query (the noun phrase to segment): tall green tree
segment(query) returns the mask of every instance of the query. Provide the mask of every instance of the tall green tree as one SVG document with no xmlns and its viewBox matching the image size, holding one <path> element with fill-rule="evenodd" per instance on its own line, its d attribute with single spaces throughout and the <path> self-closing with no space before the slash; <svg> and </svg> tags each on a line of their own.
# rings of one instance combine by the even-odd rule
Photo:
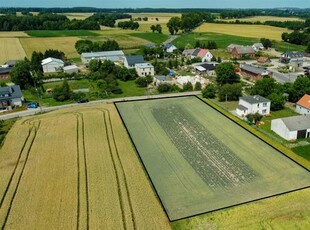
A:
<svg viewBox="0 0 310 230">
<path fill-rule="evenodd" d="M 168 21 L 167 26 L 171 35 L 179 33 L 178 32 L 181 28 L 181 19 L 178 17 L 173 17 Z"/>
<path fill-rule="evenodd" d="M 219 85 L 223 85 L 229 83 L 229 84 L 238 83 L 240 80 L 239 76 L 236 74 L 234 70 L 235 70 L 233 63 L 229 62 L 224 62 L 226 63 L 221 63 L 217 65 L 215 70 L 217 77 L 216 76 L 216 81 Z"/>
<path fill-rule="evenodd" d="M 70 99 L 71 95 L 72 92 L 68 83 L 66 80 L 64 80 L 62 85 L 60 86 L 56 86 L 53 92 L 53 98 L 57 101 L 65 101 Z"/>
<path fill-rule="evenodd" d="M 266 97 L 275 91 L 276 87 L 277 88 L 275 80 L 272 78 L 266 77 L 261 80 L 258 80 L 252 88 L 251 90 L 251 94 L 254 95 L 259 95 L 265 97 Z"/>
<path fill-rule="evenodd" d="M 218 92 L 219 100 L 222 101 L 226 101 L 224 100 L 231 101 L 235 101 L 239 100 L 239 97 L 242 96 L 242 87 L 240 83 L 236 84 L 226 84 L 222 85 L 219 89 L 219 94 Z"/>
<path fill-rule="evenodd" d="M 203 89 L 202 94 L 204 98 L 208 98 L 212 99 L 215 98 L 216 94 L 216 89 L 217 91 L 216 85 L 212 84 L 209 84 Z"/>
<path fill-rule="evenodd" d="M 268 98 L 271 102 L 270 110 L 271 109 L 273 111 L 277 111 L 283 109 L 285 104 L 285 96 L 284 98 L 283 94 L 275 93 L 271 93 L 268 97 Z"/>
<path fill-rule="evenodd" d="M 31 74 L 31 64 L 29 60 L 27 59 L 18 62 L 14 67 L 11 72 L 11 79 L 15 84 L 20 86 L 21 89 L 25 89 L 28 87 L 34 86 L 34 80 Z"/>
</svg>

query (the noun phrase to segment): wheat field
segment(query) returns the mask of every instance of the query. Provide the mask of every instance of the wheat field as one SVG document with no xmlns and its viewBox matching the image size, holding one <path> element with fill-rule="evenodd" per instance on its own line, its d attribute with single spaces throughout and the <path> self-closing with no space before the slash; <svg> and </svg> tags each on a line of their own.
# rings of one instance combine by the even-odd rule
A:
<svg viewBox="0 0 310 230">
<path fill-rule="evenodd" d="M 26 55 L 24 50 L 18 38 L 6 38 L 0 37 L 0 65 L 5 63 L 6 61 L 11 60 L 19 60 L 24 59 L 24 58 Z"/>
</svg>

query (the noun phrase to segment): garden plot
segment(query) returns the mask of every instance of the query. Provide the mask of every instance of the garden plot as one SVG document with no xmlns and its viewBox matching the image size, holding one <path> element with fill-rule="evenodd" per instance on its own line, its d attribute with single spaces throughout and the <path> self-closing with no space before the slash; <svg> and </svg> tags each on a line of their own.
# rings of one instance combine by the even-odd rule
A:
<svg viewBox="0 0 310 230">
<path fill-rule="evenodd" d="M 275 149 L 264 142 L 195 97 L 176 98 L 115 103 L 118 109 L 154 187 L 170 220 L 175 220 L 240 204 L 303 188 L 310 187 L 310 173 Z"/>
</svg>

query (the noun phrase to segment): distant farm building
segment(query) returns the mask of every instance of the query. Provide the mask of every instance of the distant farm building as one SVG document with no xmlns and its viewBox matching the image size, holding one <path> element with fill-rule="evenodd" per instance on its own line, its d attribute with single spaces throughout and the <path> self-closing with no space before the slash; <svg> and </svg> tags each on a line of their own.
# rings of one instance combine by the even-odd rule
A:
<svg viewBox="0 0 310 230">
<path fill-rule="evenodd" d="M 44 73 L 50 73 L 61 72 L 63 71 L 64 63 L 61 59 L 54 58 L 48 57 L 50 58 L 43 59 L 41 63 L 42 67 Z"/>
<path fill-rule="evenodd" d="M 81 58 L 82 62 L 86 65 L 92 60 L 100 60 L 102 61 L 109 60 L 113 62 L 121 62 L 124 60 L 125 56 L 123 52 L 124 51 L 118 50 L 116 51 L 111 51 L 97 52 L 83 53 L 81 54 Z"/>
<path fill-rule="evenodd" d="M 271 62 L 270 58 L 266 57 L 262 57 L 262 56 L 258 58 L 257 62 L 260 63 L 264 64 L 268 63 L 272 63 Z"/>
<path fill-rule="evenodd" d="M 258 113 L 262 115 L 265 115 L 270 114 L 270 107 L 271 103 L 270 100 L 259 95 L 253 95 L 255 96 L 250 96 L 240 97 L 239 100 L 239 104 L 236 110 L 236 112 L 239 116 L 243 117 L 249 114 L 253 114 Z"/>
<path fill-rule="evenodd" d="M 234 47 L 232 50 L 231 55 L 232 53 L 232 58 L 239 59 L 246 58 L 253 59 L 255 56 L 255 50 L 250 46 L 243 46 L 239 47 Z"/>
<path fill-rule="evenodd" d="M 128 55 L 126 56 L 125 57 L 124 62 L 124 66 L 127 68 L 132 69 L 130 68 L 135 68 L 135 66 L 136 64 L 145 63 L 144 58 L 142 55 Z"/>
<path fill-rule="evenodd" d="M 271 73 L 265 68 L 255 66 L 246 64 L 240 66 L 240 74 L 245 78 L 249 78 L 249 80 L 254 81 L 260 80 L 261 79 L 265 76 L 272 76 L 272 73 Z"/>
<path fill-rule="evenodd" d="M 310 95 L 306 94 L 296 103 L 296 107 L 295 111 L 300 114 L 304 114 L 305 115 L 310 114 Z"/>
<path fill-rule="evenodd" d="M 138 76 L 142 77 L 149 76 L 154 76 L 154 66 L 152 64 L 148 63 L 141 63 L 139 64 L 135 64 L 135 68 L 138 75 Z"/>
<path fill-rule="evenodd" d="M 231 45 L 227 46 L 226 51 L 229 53 L 231 53 L 233 49 L 233 48 L 238 47 L 242 47 L 242 45 L 234 44 L 229 44 Z"/>
<path fill-rule="evenodd" d="M 164 43 L 164 48 L 166 52 L 171 53 L 175 51 L 173 50 L 177 50 L 177 47 L 174 45 L 170 43 L 166 43 L 165 45 Z"/>
<path fill-rule="evenodd" d="M 302 115 L 300 116 L 296 116 L 279 119 L 272 120 L 271 123 L 271 130 L 273 131 L 283 138 L 287 140 L 295 140 L 301 138 L 310 138 L 310 115 Z"/>
<path fill-rule="evenodd" d="M 24 100 L 21 90 L 19 85 L 12 85 L 14 86 L 0 87 L 0 110 L 9 110 L 14 107 L 21 107 Z"/>
<path fill-rule="evenodd" d="M 252 47 L 255 51 L 264 50 L 265 48 L 263 44 L 261 43 L 254 43 L 252 46 Z"/>
<path fill-rule="evenodd" d="M 75 73 L 79 72 L 79 68 L 75 65 L 68 65 L 70 66 L 65 66 L 63 69 L 64 72 L 67 73 L 72 74 L 70 73 Z"/>
</svg>

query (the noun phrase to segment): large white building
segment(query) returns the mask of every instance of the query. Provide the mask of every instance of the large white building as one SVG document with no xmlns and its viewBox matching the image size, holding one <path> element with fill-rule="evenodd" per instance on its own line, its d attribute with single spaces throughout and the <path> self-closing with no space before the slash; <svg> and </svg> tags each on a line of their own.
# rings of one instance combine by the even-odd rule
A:
<svg viewBox="0 0 310 230">
<path fill-rule="evenodd" d="M 125 57 L 123 51 L 119 50 L 115 51 L 112 51 L 96 52 L 83 53 L 81 54 L 81 58 L 82 62 L 86 65 L 92 60 L 100 60 L 102 61 L 109 60 L 113 62 L 123 62 Z"/>
<path fill-rule="evenodd" d="M 152 64 L 148 63 L 138 63 L 140 64 L 135 64 L 135 68 L 138 75 L 138 76 L 142 77 L 149 76 L 154 76 L 155 72 L 154 74 L 154 66 Z"/>
<path fill-rule="evenodd" d="M 236 110 L 236 112 L 238 115 L 243 117 L 249 114 L 253 114 L 258 113 L 262 115 L 265 115 L 270 114 L 270 107 L 271 103 L 270 100 L 259 95 L 253 95 L 255 96 L 250 96 L 240 97 L 239 100 L 239 104 Z"/>
<path fill-rule="evenodd" d="M 61 59 L 59 59 L 48 57 L 50 58 L 43 59 L 41 63 L 42 67 L 44 73 L 50 73 L 61 72 L 63 71 L 64 63 Z"/>
<path fill-rule="evenodd" d="M 305 94 L 296 104 L 296 108 L 295 111 L 300 114 L 304 114 L 305 115 L 310 114 L 310 95 Z"/>
<path fill-rule="evenodd" d="M 302 115 L 300 116 L 296 116 L 279 119 L 275 119 L 271 121 L 271 130 L 273 131 L 283 138 L 287 140 L 295 140 L 301 138 L 310 138 L 310 115 Z"/>
</svg>

